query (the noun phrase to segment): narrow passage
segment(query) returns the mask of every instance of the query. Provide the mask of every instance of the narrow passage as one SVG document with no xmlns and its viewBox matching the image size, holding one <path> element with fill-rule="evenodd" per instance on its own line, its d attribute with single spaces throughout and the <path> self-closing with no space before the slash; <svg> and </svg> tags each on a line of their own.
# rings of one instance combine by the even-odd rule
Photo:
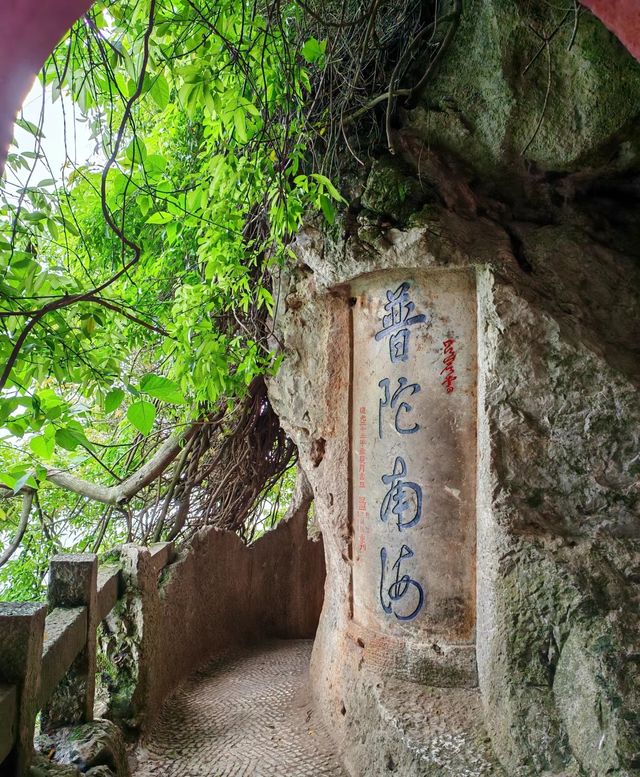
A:
<svg viewBox="0 0 640 777">
<path fill-rule="evenodd" d="M 330 739 L 311 704 L 308 692 L 308 671 L 312 640 L 288 640 L 268 643 L 213 662 L 189 678 L 167 701 L 149 738 L 136 752 L 138 764 L 133 777 L 344 777 Z"/>
</svg>

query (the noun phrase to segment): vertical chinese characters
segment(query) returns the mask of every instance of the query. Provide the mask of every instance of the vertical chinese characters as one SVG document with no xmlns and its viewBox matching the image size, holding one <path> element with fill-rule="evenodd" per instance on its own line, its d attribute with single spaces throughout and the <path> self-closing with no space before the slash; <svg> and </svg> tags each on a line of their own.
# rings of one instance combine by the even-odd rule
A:
<svg viewBox="0 0 640 777">
<path fill-rule="evenodd" d="M 421 585 L 406 574 L 401 574 L 401 567 L 403 560 L 413 558 L 414 552 L 404 543 L 397 558 L 393 564 L 391 574 L 388 572 L 387 549 L 383 547 L 380 552 L 381 568 L 380 589 L 379 594 L 382 607 L 387 615 L 394 614 L 399 621 L 410 621 L 416 618 L 424 605 L 424 591 Z M 390 579 L 391 583 L 386 587 Z M 398 603 L 397 607 L 393 606 Z"/>
<path fill-rule="evenodd" d="M 443 368 L 440 374 L 444 376 L 441 384 L 446 387 L 446 393 L 453 393 L 455 388 L 454 384 L 457 379 L 454 364 L 457 354 L 455 348 L 455 339 L 449 338 L 443 341 L 444 356 L 443 361 Z"/>
<path fill-rule="evenodd" d="M 423 508 L 423 493 L 421 485 L 410 479 L 405 458 L 399 454 L 380 479 L 387 489 L 379 509 L 379 518 L 393 534 L 380 550 L 380 566 L 379 601 L 384 613 L 401 621 L 410 621 L 416 618 L 424 606 L 425 598 L 423 586 L 405 570 L 416 552 L 404 541 L 395 559 L 387 546 L 393 544 L 395 532 L 402 533 L 415 527 L 421 521 Z M 381 327 L 374 335 L 376 342 L 388 338 L 390 365 L 409 361 L 411 342 L 411 328 L 430 322 L 427 315 L 415 312 L 415 305 L 410 296 L 410 284 L 406 280 L 394 290 L 387 290 Z M 408 400 L 421 391 L 421 386 L 401 375 L 394 384 L 388 376 L 378 382 L 381 392 L 378 408 L 378 436 L 381 441 L 385 436 L 385 426 L 392 427 L 391 435 L 414 435 L 420 431 L 421 425 L 412 418 L 414 408 Z M 393 424 L 385 422 L 388 416 Z"/>
<path fill-rule="evenodd" d="M 422 512 L 422 489 L 418 484 L 404 479 L 407 471 L 406 464 L 402 457 L 397 457 L 394 464 L 393 472 L 382 476 L 383 483 L 390 486 L 383 500 L 380 510 L 380 519 L 386 523 L 391 515 L 396 517 L 398 530 L 402 531 L 414 526 L 419 522 Z"/>
<path fill-rule="evenodd" d="M 394 427 L 396 432 L 400 434 L 412 434 L 418 431 L 421 426 L 417 423 L 407 426 L 402 425 L 402 413 L 410 413 L 413 408 L 406 400 L 401 402 L 404 393 L 407 398 L 419 392 L 422 388 L 416 383 L 409 384 L 405 377 L 398 378 L 398 387 L 391 395 L 390 386 L 390 380 L 386 377 L 378 383 L 379 387 L 383 389 L 383 397 L 379 402 L 378 424 L 380 440 L 384 436 L 383 427 L 383 409 L 388 408 L 395 410 L 394 421 Z"/>
</svg>

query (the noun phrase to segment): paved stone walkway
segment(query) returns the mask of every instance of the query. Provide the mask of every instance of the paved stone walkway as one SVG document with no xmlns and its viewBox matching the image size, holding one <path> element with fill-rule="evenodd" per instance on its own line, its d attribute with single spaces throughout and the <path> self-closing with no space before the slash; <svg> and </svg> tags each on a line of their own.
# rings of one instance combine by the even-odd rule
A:
<svg viewBox="0 0 640 777">
<path fill-rule="evenodd" d="M 166 703 L 148 741 L 136 751 L 137 766 L 133 777 L 344 777 L 345 773 L 339 765 L 330 740 L 311 705 L 307 690 L 307 675 L 312 643 L 308 639 L 272 642 L 223 660 L 217 660 L 188 679 Z"/>
</svg>

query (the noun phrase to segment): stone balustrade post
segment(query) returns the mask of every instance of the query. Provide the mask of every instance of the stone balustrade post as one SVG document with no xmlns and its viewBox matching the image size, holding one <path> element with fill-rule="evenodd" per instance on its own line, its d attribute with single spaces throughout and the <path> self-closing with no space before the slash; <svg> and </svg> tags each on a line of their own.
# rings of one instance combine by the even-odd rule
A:
<svg viewBox="0 0 640 777">
<path fill-rule="evenodd" d="M 121 551 L 122 570 L 126 591 L 125 597 L 128 601 L 129 613 L 136 650 L 133 684 L 130 698 L 127 723 L 130 727 L 143 730 L 150 711 L 149 707 L 152 697 L 152 685 L 155 672 L 160 619 L 160 602 L 158 588 L 158 567 L 151 552 L 147 548 L 134 545 L 124 545 Z"/>
<path fill-rule="evenodd" d="M 87 631 L 85 647 L 78 655 L 42 711 L 42 730 L 50 730 L 60 727 L 92 721 L 95 693 L 96 657 L 96 630 L 98 626 L 97 580 L 98 560 L 96 554 L 60 554 L 52 558 L 50 564 L 48 592 L 48 609 L 83 606 L 87 608 Z"/>
<path fill-rule="evenodd" d="M 42 651 L 46 606 L 38 603 L 0 603 L 0 682 L 15 686 L 17 718 L 14 745 L 8 756 L 0 765 L 0 775 L 15 777 L 22 777 L 28 773 L 33 751 L 33 742 Z M 16 724 L 14 722 L 0 721 L 0 726 Z"/>
</svg>

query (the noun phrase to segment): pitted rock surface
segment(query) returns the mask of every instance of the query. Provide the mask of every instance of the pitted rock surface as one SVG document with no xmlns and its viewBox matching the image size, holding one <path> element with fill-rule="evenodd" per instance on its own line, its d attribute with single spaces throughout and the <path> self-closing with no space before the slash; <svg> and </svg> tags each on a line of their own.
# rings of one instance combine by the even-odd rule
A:
<svg viewBox="0 0 640 777">
<path fill-rule="evenodd" d="M 48 734 L 41 734 L 36 741 L 36 745 L 42 756 L 51 753 L 53 757 L 53 763 L 49 763 L 47 759 L 38 759 L 37 767 L 45 773 L 58 774 L 58 769 L 63 777 L 72 777 L 77 774 L 85 774 L 89 777 L 129 777 L 129 771 L 125 743 L 120 729 L 112 721 L 97 719 L 91 722 L 75 726 L 62 727 Z"/>
<path fill-rule="evenodd" d="M 214 661 L 191 677 L 165 703 L 159 718 L 144 746 L 138 747 L 136 777 L 341 777 L 345 776 L 327 733 L 311 706 L 307 691 L 307 677 L 312 640 L 289 640 L 268 643 L 257 648 Z"/>
</svg>

